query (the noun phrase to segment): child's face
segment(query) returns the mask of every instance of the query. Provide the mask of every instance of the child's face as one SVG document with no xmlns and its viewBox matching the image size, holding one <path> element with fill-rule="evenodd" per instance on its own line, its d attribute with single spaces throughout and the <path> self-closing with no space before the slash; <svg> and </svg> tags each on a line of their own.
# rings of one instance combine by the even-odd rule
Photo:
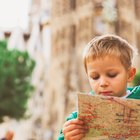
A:
<svg viewBox="0 0 140 140">
<path fill-rule="evenodd" d="M 98 58 L 94 60 L 91 58 L 87 63 L 87 73 L 90 84 L 93 91 L 97 94 L 108 96 L 114 96 L 121 97 L 125 95 L 126 93 L 127 83 L 132 81 L 132 75 L 134 75 L 135 74 L 134 69 L 126 70 L 124 66 L 123 66 L 121 62 L 117 57 L 113 56 L 106 56 L 103 58 Z"/>
</svg>

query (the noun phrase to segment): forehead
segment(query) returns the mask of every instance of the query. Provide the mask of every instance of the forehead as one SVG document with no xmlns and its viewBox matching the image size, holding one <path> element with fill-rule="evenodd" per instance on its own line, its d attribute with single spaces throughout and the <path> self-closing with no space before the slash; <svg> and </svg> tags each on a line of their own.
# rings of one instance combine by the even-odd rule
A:
<svg viewBox="0 0 140 140">
<path fill-rule="evenodd" d="M 87 65 L 87 69 L 88 71 L 99 70 L 99 71 L 106 70 L 116 69 L 123 68 L 124 70 L 124 67 L 119 58 L 114 56 L 106 56 L 104 57 L 96 58 L 92 58 L 92 57 L 88 59 Z"/>
</svg>

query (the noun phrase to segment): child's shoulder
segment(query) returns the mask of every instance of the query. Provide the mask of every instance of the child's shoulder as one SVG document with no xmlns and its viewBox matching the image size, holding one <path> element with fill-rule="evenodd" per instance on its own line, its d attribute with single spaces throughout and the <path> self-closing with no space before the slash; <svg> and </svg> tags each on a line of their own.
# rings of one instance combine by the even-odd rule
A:
<svg viewBox="0 0 140 140">
<path fill-rule="evenodd" d="M 127 90 L 128 90 L 132 93 L 127 97 L 129 98 L 140 99 L 140 84 L 139 86 L 131 87 L 127 88 Z"/>
<path fill-rule="evenodd" d="M 132 92 L 132 91 L 135 92 L 139 92 L 140 90 L 140 84 L 139 86 L 129 87 L 127 89 Z"/>
</svg>

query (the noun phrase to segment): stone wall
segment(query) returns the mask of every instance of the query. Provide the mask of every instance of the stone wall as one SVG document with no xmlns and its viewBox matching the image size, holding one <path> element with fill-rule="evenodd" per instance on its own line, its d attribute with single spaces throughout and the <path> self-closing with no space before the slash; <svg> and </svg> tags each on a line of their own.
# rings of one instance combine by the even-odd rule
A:
<svg viewBox="0 0 140 140">
<path fill-rule="evenodd" d="M 118 18 L 118 19 L 116 23 L 117 24 L 116 33 L 123 37 L 124 38 L 131 43 L 134 47 L 138 49 L 138 52 L 140 52 L 140 43 L 139 39 L 140 31 L 140 14 L 139 16 L 140 10 L 140 1 L 136 0 L 130 0 L 129 2 L 126 0 L 118 0 L 117 2 Z M 134 61 L 137 68 L 140 69 L 140 58 L 139 60 L 140 55 L 140 54 L 136 56 L 135 57 Z"/>
<path fill-rule="evenodd" d="M 140 35 L 139 24 L 140 24 L 139 19 L 140 2 L 137 0 L 134 1 L 120 0 L 115 1 L 109 0 L 108 1 L 112 2 L 112 11 L 109 13 L 115 12 L 113 19 L 108 19 L 104 14 L 105 10 L 111 10 L 110 7 L 106 7 L 105 1 L 99 0 L 52 0 L 52 17 L 51 21 L 52 37 L 52 46 L 51 61 L 48 80 L 46 84 L 45 95 L 44 94 L 45 102 L 45 109 L 43 119 L 43 124 L 44 128 L 53 132 L 53 139 L 56 139 L 57 136 L 61 127 L 64 122 L 67 115 L 76 108 L 76 91 L 88 92 L 90 89 L 83 66 L 82 61 L 82 54 L 84 46 L 96 35 L 100 35 L 106 33 L 112 33 L 117 34 L 123 37 L 129 41 L 132 45 L 140 47 L 140 43 L 139 39 Z M 136 57 L 135 62 L 138 68 L 140 66 L 139 63 L 138 57 Z"/>
<path fill-rule="evenodd" d="M 53 8 L 52 14 L 53 16 L 51 22 L 52 28 L 52 46 L 51 63 L 49 72 L 49 78 L 46 87 L 45 97 L 46 101 L 46 112 L 45 110 L 46 115 L 43 122 L 48 122 L 43 125 L 48 129 L 51 129 L 54 134 L 54 140 L 58 134 L 61 127 L 64 122 L 67 115 L 72 111 L 76 110 L 76 92 L 78 91 L 85 92 L 89 92 L 90 89 L 82 63 L 82 56 L 83 48 L 96 32 L 95 33 L 94 20 L 94 6 L 92 1 L 87 2 L 85 1 L 80 1 L 80 3 L 73 1 L 67 1 L 63 0 L 61 1 L 53 1 L 52 10 Z"/>
</svg>

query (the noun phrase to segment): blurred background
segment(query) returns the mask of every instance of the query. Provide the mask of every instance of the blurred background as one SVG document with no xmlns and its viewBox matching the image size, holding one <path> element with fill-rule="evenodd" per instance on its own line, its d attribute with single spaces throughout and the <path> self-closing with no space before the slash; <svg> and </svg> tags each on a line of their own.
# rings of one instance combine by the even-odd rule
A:
<svg viewBox="0 0 140 140">
<path fill-rule="evenodd" d="M 82 62 L 82 54 L 84 46 L 95 36 L 109 33 L 116 34 L 126 39 L 131 44 L 140 52 L 140 0 L 61 0 L 0 0 L 0 138 L 4 137 L 9 130 L 14 132 L 13 140 L 56 140 L 63 123 L 70 112 L 76 110 L 76 97 L 77 91 L 84 92 L 89 92 L 90 88 L 84 70 Z M 132 85 L 140 85 L 140 53 L 134 57 L 134 63 L 137 69 L 137 75 Z"/>
</svg>

